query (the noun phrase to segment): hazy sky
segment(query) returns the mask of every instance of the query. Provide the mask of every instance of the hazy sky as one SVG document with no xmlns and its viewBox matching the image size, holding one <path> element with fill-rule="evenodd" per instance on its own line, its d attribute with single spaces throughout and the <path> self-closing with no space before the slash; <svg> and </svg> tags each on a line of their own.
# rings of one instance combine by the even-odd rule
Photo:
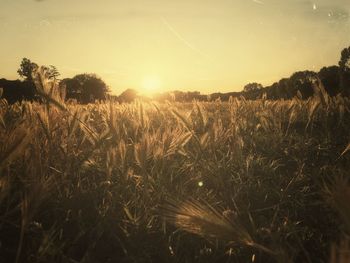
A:
<svg viewBox="0 0 350 263">
<path fill-rule="evenodd" d="M 176 89 L 183 90 L 198 90 L 204 93 L 234 91 L 241 90 L 244 84 L 254 81 L 267 85 L 298 70 L 312 69 L 316 70 L 325 65 L 337 64 L 342 49 L 350 45 L 350 0 L 193 0 L 40 0 L 0 0 L 0 77 L 15 79 L 19 76 L 16 72 L 22 58 L 26 57 L 41 65 L 55 65 L 64 77 L 72 77 L 79 73 L 95 73 L 102 77 L 117 95 L 127 88 L 148 89 L 159 87 L 164 91 Z"/>
</svg>

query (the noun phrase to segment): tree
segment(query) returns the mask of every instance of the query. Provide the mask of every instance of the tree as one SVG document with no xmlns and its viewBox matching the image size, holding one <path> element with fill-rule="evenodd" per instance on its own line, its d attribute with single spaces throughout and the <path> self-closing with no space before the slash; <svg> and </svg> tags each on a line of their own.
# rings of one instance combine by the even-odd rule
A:
<svg viewBox="0 0 350 263">
<path fill-rule="evenodd" d="M 60 85 L 59 83 L 61 89 L 65 88 L 66 92 L 66 98 L 69 99 L 73 99 L 80 100 L 81 94 L 81 90 L 79 82 L 75 79 L 71 78 L 65 78 L 60 81 Z"/>
<path fill-rule="evenodd" d="M 254 82 L 255 83 L 250 83 L 244 86 L 243 92 L 250 92 L 260 90 L 263 88 L 262 84 Z"/>
<path fill-rule="evenodd" d="M 38 64 L 37 64 L 33 62 L 29 59 L 27 58 L 23 58 L 21 62 L 20 67 L 17 71 L 19 75 L 27 81 L 33 82 L 32 73 L 34 70 L 39 68 Z M 47 78 L 51 80 L 56 80 L 59 75 L 60 77 L 60 74 L 56 67 L 52 65 L 48 66 L 43 66 L 46 72 Z"/>
<path fill-rule="evenodd" d="M 344 72 L 350 71 L 350 47 L 346 48 L 344 48 L 341 53 L 341 57 L 339 62 L 339 66 L 341 70 L 346 71 Z"/>
<path fill-rule="evenodd" d="M 341 53 L 341 57 L 339 62 L 340 72 L 339 70 L 340 82 L 340 87 L 344 95 L 350 95 L 350 47 L 343 49 Z"/>
<path fill-rule="evenodd" d="M 0 86 L 3 90 L 3 96 L 2 98 L 6 99 L 8 103 L 12 104 L 13 103 L 24 100 L 34 100 L 35 96 L 35 88 L 34 83 L 26 81 L 20 81 L 18 80 L 12 81 L 4 79 L 0 79 Z"/>
<path fill-rule="evenodd" d="M 318 73 L 318 76 L 323 84 L 327 92 L 330 96 L 335 96 L 341 92 L 340 87 L 340 68 L 337 66 L 331 66 L 327 67 L 323 67 Z"/>
<path fill-rule="evenodd" d="M 52 80 L 58 80 L 58 78 L 60 75 L 60 74 L 56 67 L 52 65 L 49 65 L 47 68 L 45 65 L 45 69 L 47 73 L 47 77 Z"/>
<path fill-rule="evenodd" d="M 136 91 L 132 89 L 127 89 L 118 96 L 118 100 L 121 102 L 125 102 L 129 103 L 136 99 L 137 97 L 137 91 Z"/>
<path fill-rule="evenodd" d="M 317 78 L 317 73 L 313 71 L 306 70 L 304 71 L 298 71 L 292 74 L 289 79 L 288 82 L 288 88 L 285 93 L 289 94 L 287 98 L 292 98 L 297 95 L 299 91 L 302 96 L 302 98 L 306 99 L 313 95 L 314 91 L 313 90 L 313 80 Z"/>
<path fill-rule="evenodd" d="M 30 60 L 31 59 L 23 58 L 21 62 L 20 67 L 17 71 L 19 75 L 27 81 L 33 82 L 32 81 L 32 74 L 33 70 L 37 69 L 38 67 L 38 65 Z"/>
<path fill-rule="evenodd" d="M 84 73 L 86 74 L 81 74 L 77 75 L 71 79 L 69 78 L 63 79 L 60 83 L 60 85 L 65 85 L 66 89 L 66 98 L 68 99 L 72 98 L 82 103 L 91 103 L 97 100 L 102 100 L 106 99 L 106 95 L 109 90 L 107 85 L 101 78 L 94 74 L 88 74 Z"/>
</svg>

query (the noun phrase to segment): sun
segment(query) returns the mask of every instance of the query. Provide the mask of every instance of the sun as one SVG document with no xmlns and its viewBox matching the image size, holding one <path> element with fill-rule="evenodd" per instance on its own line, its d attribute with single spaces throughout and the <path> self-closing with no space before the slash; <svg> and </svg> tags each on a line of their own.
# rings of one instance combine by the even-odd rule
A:
<svg viewBox="0 0 350 263">
<path fill-rule="evenodd" d="M 159 77 L 155 75 L 150 75 L 144 77 L 141 84 L 141 89 L 140 93 L 150 96 L 154 95 L 154 93 L 159 92 L 161 88 L 161 81 Z"/>
</svg>

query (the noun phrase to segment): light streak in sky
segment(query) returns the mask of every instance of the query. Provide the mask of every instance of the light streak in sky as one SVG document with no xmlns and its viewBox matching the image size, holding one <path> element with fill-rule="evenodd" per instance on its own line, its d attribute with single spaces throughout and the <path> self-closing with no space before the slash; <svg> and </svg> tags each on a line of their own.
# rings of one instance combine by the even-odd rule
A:
<svg viewBox="0 0 350 263">
<path fill-rule="evenodd" d="M 164 17 L 161 17 L 161 19 L 163 23 L 175 36 L 175 37 L 179 40 L 189 48 L 195 52 L 199 54 L 204 57 L 207 57 L 207 55 L 205 54 L 197 48 L 190 43 L 176 30 L 175 29 Z"/>
</svg>

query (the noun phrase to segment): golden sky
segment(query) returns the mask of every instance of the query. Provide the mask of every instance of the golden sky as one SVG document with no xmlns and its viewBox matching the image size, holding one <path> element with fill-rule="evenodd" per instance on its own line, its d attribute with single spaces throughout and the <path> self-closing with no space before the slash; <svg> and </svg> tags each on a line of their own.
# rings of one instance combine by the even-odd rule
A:
<svg viewBox="0 0 350 263">
<path fill-rule="evenodd" d="M 259 82 L 267 86 L 283 77 L 287 77 L 297 70 L 319 70 L 322 66 L 337 64 L 342 49 L 350 45 L 350 0 L 344 0 L 171 0 L 0 0 L 0 77 L 12 79 L 19 78 L 16 72 L 22 58 L 26 57 L 41 65 L 55 65 L 64 77 L 71 77 L 80 73 L 97 73 L 109 86 L 116 95 L 128 88 L 135 88 L 142 92 L 154 89 L 158 91 L 179 90 L 189 91 L 197 90 L 203 93 L 238 91 L 248 82 Z"/>
</svg>

